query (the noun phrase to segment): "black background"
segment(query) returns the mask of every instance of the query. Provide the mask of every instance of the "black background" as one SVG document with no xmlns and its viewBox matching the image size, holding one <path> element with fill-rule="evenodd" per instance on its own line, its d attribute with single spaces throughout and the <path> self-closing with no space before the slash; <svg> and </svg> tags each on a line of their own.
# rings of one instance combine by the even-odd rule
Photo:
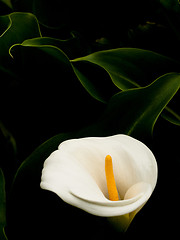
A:
<svg viewBox="0 0 180 240">
<path fill-rule="evenodd" d="M 18 80 L 5 75 L 1 77 L 8 80 L 1 85 L 1 120 L 6 128 L 13 136 L 16 142 L 17 150 L 15 155 L 10 144 L 1 133 L 1 164 L 6 178 L 7 198 L 7 226 L 6 230 L 8 239 L 69 239 L 73 238 L 84 239 L 107 239 L 115 237 L 129 239 L 133 237 L 143 238 L 158 236 L 162 233 L 172 237 L 177 235 L 179 231 L 178 217 L 180 213 L 178 196 L 180 187 L 179 171 L 180 167 L 179 154 L 179 128 L 160 117 L 155 125 L 153 138 L 147 140 L 146 144 L 151 148 L 157 160 L 159 172 L 157 186 L 151 198 L 135 218 L 126 234 L 121 236 L 110 228 L 105 218 L 101 218 L 90 215 L 65 203 L 54 194 L 40 189 L 40 175 L 33 176 L 31 172 L 26 174 L 21 185 L 16 187 L 11 193 L 10 188 L 12 179 L 18 167 L 29 154 L 44 141 L 58 133 L 73 131 L 88 125 L 97 119 L 105 109 L 105 105 L 98 102 L 88 95 L 85 90 L 73 82 L 72 73 L 68 72 L 64 68 L 60 69 L 53 64 L 47 67 L 45 63 L 39 65 L 38 60 L 32 63 L 30 58 L 32 69 L 22 68 Z M 179 60 L 179 39 L 168 19 L 177 27 L 180 21 L 178 13 L 164 7 L 157 1 L 111 1 L 106 3 L 102 1 L 88 1 L 84 2 L 76 1 L 24 1 L 13 0 L 14 11 L 33 12 L 38 18 L 43 36 L 65 39 L 73 32 L 79 36 L 80 48 L 74 53 L 73 58 L 82 56 L 99 50 L 123 47 L 136 47 L 155 51 Z M 0 15 L 8 14 L 13 11 L 0 2 Z M 172 104 L 174 109 L 179 110 L 177 95 Z M 61 71 L 61 79 L 68 78 L 71 82 L 58 81 L 57 77 Z M 43 80 L 48 78 L 48 82 Z"/>
</svg>

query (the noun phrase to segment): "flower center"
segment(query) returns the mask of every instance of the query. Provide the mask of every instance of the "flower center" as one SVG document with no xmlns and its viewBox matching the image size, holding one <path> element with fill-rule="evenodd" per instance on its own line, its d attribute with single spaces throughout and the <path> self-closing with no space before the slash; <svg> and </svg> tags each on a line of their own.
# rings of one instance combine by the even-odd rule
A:
<svg viewBox="0 0 180 240">
<path fill-rule="evenodd" d="M 105 170 L 107 185 L 108 192 L 109 196 L 109 200 L 113 201 L 117 201 L 119 200 L 118 193 L 115 181 L 113 170 L 112 157 L 109 155 L 107 155 L 105 159 Z"/>
</svg>

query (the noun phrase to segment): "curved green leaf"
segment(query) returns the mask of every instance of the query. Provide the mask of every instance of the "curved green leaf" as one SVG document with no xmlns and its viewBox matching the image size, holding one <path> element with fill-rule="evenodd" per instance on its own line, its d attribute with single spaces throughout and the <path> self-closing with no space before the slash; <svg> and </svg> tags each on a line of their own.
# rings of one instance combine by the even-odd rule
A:
<svg viewBox="0 0 180 240">
<path fill-rule="evenodd" d="M 26 39 L 37 37 L 41 37 L 41 34 L 38 22 L 36 18 L 33 14 L 29 13 L 13 13 L 4 16 L 0 16 L 0 34 L 1 32 L 0 41 L 0 47 L 1 51 L 0 58 L 0 64 L 5 64 L 8 58 L 8 61 L 10 57 L 9 54 L 9 48 L 14 44 L 21 43 Z"/>
<path fill-rule="evenodd" d="M 78 54 L 85 55 L 87 52 L 87 45 L 86 47 L 79 36 L 73 33 L 71 33 L 71 36 L 67 39 L 63 40 L 49 37 L 39 37 L 31 39 L 24 41 L 23 46 L 42 46 L 46 45 L 54 47 L 52 46 L 54 46 L 58 48 L 62 51 L 71 59 L 78 55 Z"/>
<path fill-rule="evenodd" d="M 107 130 L 109 127 L 109 134 L 113 134 L 118 132 L 122 132 L 126 134 L 134 136 L 139 138 L 143 138 L 148 135 L 152 134 L 155 123 L 160 114 L 172 98 L 176 93 L 180 87 L 180 74 L 175 73 L 171 73 L 162 76 L 155 81 L 153 83 L 146 87 L 124 91 L 112 97 L 110 101 L 106 112 L 100 122 L 98 128 L 102 128 L 102 133 L 104 128 Z"/>
<path fill-rule="evenodd" d="M 13 8 L 12 5 L 11 0 L 0 0 L 1 2 L 5 3 L 8 7 L 12 9 Z"/>
<path fill-rule="evenodd" d="M 125 90 L 136 87 L 145 86 L 150 83 L 156 78 L 166 73 L 171 72 L 179 71 L 180 64 L 172 59 L 151 51 L 141 49 L 131 48 L 118 48 L 120 49 L 115 49 L 97 52 L 84 57 L 72 60 L 72 63 L 82 61 L 87 61 L 91 63 L 96 64 L 106 70 L 109 75 L 116 86 L 121 90 Z"/>
<path fill-rule="evenodd" d="M 151 51 L 141 49 L 129 48 L 119 48 L 121 49 L 116 49 L 97 52 L 81 58 L 75 59 L 71 61 L 75 68 L 80 78 L 88 78 L 89 73 L 88 71 L 82 75 L 82 69 L 84 62 L 91 64 L 95 64 L 104 69 L 108 73 L 112 80 L 115 85 L 121 90 L 127 90 L 132 88 L 136 88 L 141 86 L 145 86 L 151 83 L 157 78 L 167 73 L 172 72 L 179 72 L 180 63 L 175 61 L 172 59 L 156 53 Z M 179 115 L 172 110 L 169 111 L 165 109 L 163 113 L 163 117 L 167 120 L 174 124 L 180 125 Z"/>
<path fill-rule="evenodd" d="M 180 116 L 178 114 L 168 107 L 165 108 L 166 111 L 165 111 L 161 114 L 163 118 L 172 123 L 178 126 L 180 126 Z"/>
<path fill-rule="evenodd" d="M 52 56 L 54 59 L 55 57 L 57 61 L 61 62 L 61 61 L 69 65 L 71 65 L 67 56 L 66 55 L 59 47 L 61 45 L 61 41 L 60 40 L 46 37 L 42 37 L 40 38 L 28 39 L 22 42 L 22 44 L 16 44 L 11 47 L 10 51 L 17 46 L 26 47 L 30 47 L 39 49 L 44 52 L 50 56 Z"/>
<path fill-rule="evenodd" d="M 4 228 L 5 228 L 6 224 L 6 200 L 5 185 L 5 181 L 3 173 L 1 169 L 0 170 L 0 239 L 3 240 L 7 240 L 7 239 Z"/>
<path fill-rule="evenodd" d="M 102 68 L 101 68 L 97 65 L 92 63 L 82 62 L 81 64 L 81 68 L 79 69 L 78 63 L 73 63 L 72 65 L 74 72 L 79 80 L 86 90 L 92 97 L 101 102 L 106 103 L 107 103 L 110 98 L 116 93 L 118 92 L 118 88 L 112 84 L 111 80 Z"/>
<path fill-rule="evenodd" d="M 39 61 L 44 62 L 43 54 L 41 59 L 41 53 L 43 52 L 46 56 L 48 58 L 47 61 L 52 62 L 51 60 L 56 61 L 57 65 L 64 64 L 66 65 L 68 71 L 74 73 L 74 77 L 79 79 L 79 81 L 89 94 L 94 98 L 104 103 L 116 92 L 118 92 L 118 89 L 115 90 L 114 84 L 112 82 L 105 72 L 98 66 L 94 64 L 90 64 L 90 72 L 87 78 L 84 74 L 87 70 L 87 66 L 89 70 L 89 63 L 88 66 L 84 65 L 84 68 L 79 71 L 75 66 L 75 64 L 72 64 L 68 57 L 60 48 L 60 47 L 67 52 L 66 50 L 68 46 L 67 47 L 67 42 L 59 40 L 51 38 L 47 38 L 41 37 L 43 38 L 38 38 L 25 40 L 22 44 L 16 44 L 12 46 L 9 53 L 13 56 L 15 55 L 19 48 L 24 52 L 24 56 L 26 59 L 35 58 L 37 53 L 38 55 Z M 28 49 L 35 49 L 36 52 L 32 54 L 32 51 L 28 51 Z M 25 62 L 25 60 L 22 61 Z"/>
</svg>

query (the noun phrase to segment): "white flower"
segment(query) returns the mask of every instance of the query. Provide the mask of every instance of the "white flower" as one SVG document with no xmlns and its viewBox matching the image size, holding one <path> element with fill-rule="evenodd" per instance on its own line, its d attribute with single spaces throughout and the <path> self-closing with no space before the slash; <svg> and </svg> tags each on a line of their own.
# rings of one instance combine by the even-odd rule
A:
<svg viewBox="0 0 180 240">
<path fill-rule="evenodd" d="M 77 139 L 73 139 L 62 142 L 59 146 L 58 150 L 54 152 L 46 159 L 42 173 L 41 188 L 54 192 L 64 201 L 74 206 L 82 209 L 89 213 L 99 216 L 106 217 L 116 217 L 113 219 L 120 219 L 120 226 L 125 230 L 135 215 L 147 201 L 151 195 L 155 187 L 157 180 L 157 164 L 154 156 L 148 147 L 141 142 L 133 138 L 126 135 L 116 135 L 108 137 L 93 137 Z M 115 201 L 109 200 L 109 190 L 107 186 L 107 176 L 105 170 L 105 159 L 108 154 L 112 158 L 114 177 L 118 194 L 118 199 Z"/>
</svg>

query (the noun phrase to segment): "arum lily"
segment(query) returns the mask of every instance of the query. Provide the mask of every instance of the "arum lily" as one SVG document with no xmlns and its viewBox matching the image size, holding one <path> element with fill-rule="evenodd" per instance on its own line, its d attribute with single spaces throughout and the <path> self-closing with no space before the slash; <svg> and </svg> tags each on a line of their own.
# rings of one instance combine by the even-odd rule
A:
<svg viewBox="0 0 180 240">
<path fill-rule="evenodd" d="M 107 217 L 117 223 L 119 229 L 125 231 L 136 214 L 144 205 L 150 197 L 155 187 L 157 180 L 157 164 L 154 156 L 148 147 L 141 142 L 129 136 L 120 134 L 108 137 L 92 137 L 68 140 L 61 143 L 56 151 L 54 152 L 46 159 L 42 173 L 41 188 L 54 192 L 64 201 L 89 213 L 98 216 Z"/>
</svg>

